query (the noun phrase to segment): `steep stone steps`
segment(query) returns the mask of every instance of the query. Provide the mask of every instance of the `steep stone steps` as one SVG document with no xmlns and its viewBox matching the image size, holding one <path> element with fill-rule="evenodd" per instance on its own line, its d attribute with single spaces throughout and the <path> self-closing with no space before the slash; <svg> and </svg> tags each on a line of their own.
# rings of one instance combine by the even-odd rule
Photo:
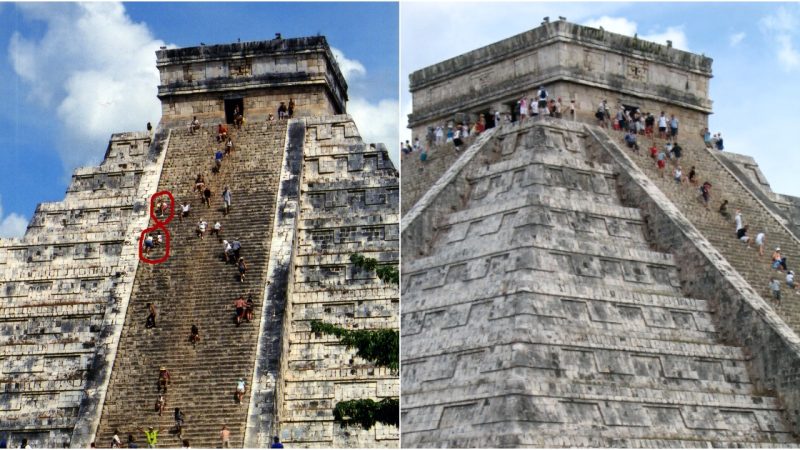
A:
<svg viewBox="0 0 800 450">
<path fill-rule="evenodd" d="M 461 194 L 464 204 L 441 216 L 430 251 L 403 264 L 403 446 L 614 446 L 768 446 L 794 443 L 777 398 L 755 392 L 747 370 L 747 358 L 741 348 L 722 344 L 712 322 L 714 312 L 704 300 L 682 298 L 679 271 L 671 255 L 652 251 L 646 241 L 641 213 L 621 206 L 609 166 L 592 161 L 581 127 L 546 121 L 535 124 L 516 124 L 500 129 L 486 147 L 503 150 L 497 155 L 479 154 L 460 176 L 467 180 L 470 190 Z"/>
<path fill-rule="evenodd" d="M 103 446 L 117 428 L 124 434 L 133 433 L 141 445 L 145 435 L 134 430 L 140 426 L 173 427 L 173 408 L 180 407 L 187 417 L 183 437 L 197 447 L 214 447 L 219 445 L 218 433 L 224 423 L 231 429 L 231 446 L 242 446 L 249 394 L 249 389 L 241 406 L 234 403 L 236 379 L 243 377 L 250 386 L 258 333 L 258 322 L 263 298 L 275 200 L 287 125 L 280 123 L 256 124 L 232 132 L 236 148 L 232 156 L 226 157 L 219 174 L 212 174 L 214 148 L 220 148 L 213 129 L 202 129 L 192 135 L 182 128 L 173 130 L 158 190 L 171 190 L 176 202 L 176 216 L 168 226 L 171 237 L 170 259 L 159 265 L 139 264 L 134 290 L 104 407 L 97 442 Z M 239 282 L 236 266 L 223 261 L 221 240 L 207 232 L 205 239 L 198 239 L 195 229 L 201 218 L 209 222 L 209 231 L 215 220 L 223 224 L 222 238 L 242 242 L 241 255 L 249 262 L 245 283 Z M 256 304 L 254 322 L 235 326 L 233 302 L 237 296 L 252 294 Z M 157 379 L 159 366 L 167 366 L 172 376 L 164 415 L 160 417 L 153 411 L 157 395 Z M 210 209 L 202 204 L 199 194 L 193 192 L 195 176 L 202 172 L 213 193 Z M 223 215 L 221 192 L 226 183 L 232 190 L 232 208 L 228 216 Z M 148 302 L 156 304 L 158 311 L 157 328 L 145 329 Z M 159 435 L 159 446 L 179 448 L 180 442 L 174 434 L 166 432 Z M 199 326 L 201 340 L 194 348 L 188 340 L 192 323 Z M 191 215 L 181 222 L 179 204 L 191 200 Z M 155 248 L 148 257 L 157 258 L 162 250 Z"/>
<path fill-rule="evenodd" d="M 776 310 L 787 323 L 796 331 L 800 330 L 800 306 L 796 300 L 800 299 L 797 294 L 791 292 L 785 284 L 785 273 L 770 269 L 770 259 L 774 249 L 779 246 L 787 260 L 790 270 L 799 267 L 795 264 L 800 261 L 800 243 L 775 219 L 713 155 L 716 150 L 708 150 L 698 136 L 681 137 L 679 141 L 683 150 L 680 162 L 684 175 L 688 175 L 691 166 L 696 166 L 698 186 L 677 185 L 671 175 L 672 164 L 668 162 L 664 179 L 659 175 L 655 163 L 649 156 L 650 139 L 642 140 L 642 150 L 639 155 L 627 150 L 622 141 L 622 135 L 609 131 L 609 136 L 614 139 L 650 178 L 681 210 L 686 216 L 766 301 L 772 301 L 772 293 L 768 286 L 771 277 L 776 277 L 782 284 L 782 296 L 784 300 Z M 759 256 L 754 241 L 751 249 L 736 239 L 733 217 L 737 208 L 741 209 L 745 224 L 749 224 L 749 234 L 753 240 L 760 231 L 766 232 L 766 243 L 763 256 Z M 703 206 L 698 187 L 706 180 L 712 183 L 712 198 L 708 210 Z M 728 208 L 731 217 L 728 221 L 717 211 L 724 198 L 729 201 Z M 665 140 L 653 140 L 659 148 L 663 148 Z"/>
</svg>

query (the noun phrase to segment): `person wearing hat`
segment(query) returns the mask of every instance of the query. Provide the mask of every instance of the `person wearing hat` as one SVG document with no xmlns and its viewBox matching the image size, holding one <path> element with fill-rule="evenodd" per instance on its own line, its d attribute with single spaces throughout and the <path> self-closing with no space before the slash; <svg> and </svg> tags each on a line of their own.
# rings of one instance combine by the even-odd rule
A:
<svg viewBox="0 0 800 450">
<path fill-rule="evenodd" d="M 246 387 L 246 383 L 244 379 L 245 378 L 239 378 L 237 382 L 236 393 L 237 403 L 241 405 L 245 391 Z"/>
<path fill-rule="evenodd" d="M 165 366 L 161 366 L 159 370 L 158 380 L 159 386 L 159 394 L 163 388 L 163 390 L 166 395 L 168 385 L 171 384 L 171 376 L 169 372 Z"/>
<path fill-rule="evenodd" d="M 781 256 L 781 251 L 780 247 L 776 247 L 775 251 L 772 256 L 772 268 L 775 270 L 779 270 L 783 271 L 787 270 L 786 257 Z"/>
</svg>

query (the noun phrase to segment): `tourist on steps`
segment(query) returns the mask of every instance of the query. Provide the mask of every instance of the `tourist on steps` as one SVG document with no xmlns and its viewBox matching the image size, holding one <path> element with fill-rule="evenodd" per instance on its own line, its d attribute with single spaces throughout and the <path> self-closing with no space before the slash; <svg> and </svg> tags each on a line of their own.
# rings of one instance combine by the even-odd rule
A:
<svg viewBox="0 0 800 450">
<path fill-rule="evenodd" d="M 165 366 L 161 366 L 159 370 L 158 380 L 159 394 L 163 389 L 163 393 L 166 394 L 168 386 L 171 384 L 171 376 L 169 372 Z"/>
<path fill-rule="evenodd" d="M 111 448 L 121 448 L 122 444 L 121 440 L 119 436 L 119 430 L 115 428 L 111 441 Z"/>
<path fill-rule="evenodd" d="M 217 142 L 225 142 L 228 136 L 228 130 L 226 125 L 221 122 L 220 122 L 218 126 L 218 129 Z"/>
<path fill-rule="evenodd" d="M 279 120 L 283 120 L 287 118 L 288 113 L 287 112 L 287 108 L 284 102 L 280 102 L 280 104 L 277 111 Z"/>
<path fill-rule="evenodd" d="M 755 240 L 756 244 L 758 247 L 759 255 L 762 256 L 765 254 L 763 252 L 766 242 L 765 232 L 763 231 L 758 233 Z"/>
<path fill-rule="evenodd" d="M 138 430 L 142 431 L 146 436 L 147 443 L 149 448 L 157 448 L 157 444 L 158 434 L 164 430 L 160 428 L 156 429 L 153 427 L 149 427 L 147 431 L 140 427 L 139 426 Z"/>
<path fill-rule="evenodd" d="M 234 150 L 234 144 L 231 138 L 229 137 L 225 146 L 225 156 L 233 154 Z"/>
<path fill-rule="evenodd" d="M 174 413 L 175 426 L 177 435 L 179 439 L 182 439 L 183 426 L 185 417 L 183 412 L 179 408 L 175 408 Z"/>
<path fill-rule="evenodd" d="M 780 247 L 776 247 L 775 251 L 772 256 L 772 269 L 777 270 L 783 271 L 787 270 L 786 257 L 782 256 Z"/>
<path fill-rule="evenodd" d="M 206 187 L 203 192 L 203 198 L 204 202 L 207 206 L 207 208 L 210 208 L 210 199 L 213 194 L 209 187 Z"/>
<path fill-rule="evenodd" d="M 237 404 L 242 404 L 243 397 L 245 393 L 246 387 L 246 383 L 244 379 L 243 378 L 239 378 L 237 382 L 236 391 Z"/>
<path fill-rule="evenodd" d="M 221 150 L 217 150 L 215 153 L 214 159 L 215 163 L 213 171 L 215 173 L 219 173 L 220 170 L 222 165 L 222 159 L 223 161 L 224 154 Z"/>
<path fill-rule="evenodd" d="M 246 303 L 243 297 L 239 296 L 234 303 L 236 318 L 236 325 L 239 326 L 242 320 L 245 316 L 246 308 Z"/>
<path fill-rule="evenodd" d="M 223 425 L 223 426 L 219 434 L 220 436 L 221 441 L 222 445 L 222 448 L 230 448 L 230 431 L 226 425 Z"/>
<path fill-rule="evenodd" d="M 191 327 L 190 335 L 189 339 L 193 346 L 197 346 L 196 345 L 200 340 L 199 330 L 196 324 L 193 324 Z"/>
<path fill-rule="evenodd" d="M 182 204 L 180 205 L 181 209 L 181 214 L 180 212 L 179 218 L 180 222 L 182 222 L 184 218 L 188 218 L 189 216 L 191 206 L 189 202 L 185 203 L 187 204 Z"/>
<path fill-rule="evenodd" d="M 182 441 L 182 448 L 191 448 L 189 440 L 185 439 L 183 440 Z"/>
<path fill-rule="evenodd" d="M 127 448 L 138 448 L 138 443 L 137 445 L 134 437 L 133 434 L 129 433 L 128 436 L 127 444 Z"/>
<path fill-rule="evenodd" d="M 150 250 L 152 249 L 154 245 L 154 241 L 152 235 L 148 233 L 145 237 L 143 244 L 144 250 L 144 254 L 149 254 Z"/>
<path fill-rule="evenodd" d="M 772 278 L 769 284 L 770 289 L 771 288 L 773 296 L 774 302 L 776 305 L 780 306 L 781 297 L 780 292 L 780 283 L 777 279 L 773 278 Z"/>
<path fill-rule="evenodd" d="M 219 239 L 222 228 L 221 224 L 218 220 L 213 226 L 210 232 L 210 235 L 216 235 Z"/>
<path fill-rule="evenodd" d="M 205 188 L 205 182 L 204 178 L 202 174 L 198 174 L 196 178 L 195 185 L 195 191 L 199 193 L 202 193 Z"/>
<path fill-rule="evenodd" d="M 743 227 L 738 230 L 737 231 L 737 238 L 744 243 L 747 244 L 747 248 L 751 248 L 750 236 L 747 235 L 748 229 L 748 225 L 744 225 Z"/>
<path fill-rule="evenodd" d="M 703 202 L 706 209 L 708 209 L 708 206 L 711 199 L 711 191 L 712 185 L 709 181 L 705 181 L 700 189 Z"/>
<path fill-rule="evenodd" d="M 147 317 L 145 327 L 149 329 L 150 328 L 154 328 L 156 325 L 156 318 L 157 314 L 155 305 L 152 303 L 147 303 L 146 306 L 149 314 Z"/>
<path fill-rule="evenodd" d="M 726 220 L 730 220 L 730 214 L 727 209 L 728 201 L 729 200 L 723 200 L 722 204 L 720 205 L 719 212 L 723 217 Z"/>
<path fill-rule="evenodd" d="M 295 104 L 294 99 L 290 98 L 287 109 L 287 118 L 291 119 L 293 117 L 295 108 Z"/>
<path fill-rule="evenodd" d="M 252 294 L 249 294 L 246 302 L 245 319 L 249 322 L 253 321 L 254 317 L 254 303 Z"/>
<path fill-rule="evenodd" d="M 222 195 L 224 206 L 224 215 L 227 215 L 229 213 L 231 205 L 232 197 L 230 189 L 228 185 L 225 185 L 223 189 Z"/>
<path fill-rule="evenodd" d="M 233 258 L 233 252 L 231 244 L 226 240 L 223 240 L 223 256 L 226 263 L 230 263 L 232 256 Z"/>
<path fill-rule="evenodd" d="M 155 406 L 155 411 L 158 412 L 158 415 L 161 416 L 163 415 L 163 412 L 166 406 L 166 400 L 164 396 L 165 395 L 159 395 L 156 401 Z"/>
<path fill-rule="evenodd" d="M 245 275 L 247 270 L 247 266 L 244 258 L 240 256 L 237 263 L 237 267 L 239 272 L 240 278 L 240 282 L 244 283 Z"/>
<path fill-rule="evenodd" d="M 194 134 L 195 131 L 199 130 L 200 126 L 200 122 L 195 115 L 193 119 L 190 123 L 188 127 L 189 131 L 190 134 Z"/>
<path fill-rule="evenodd" d="M 270 447 L 271 448 L 284 448 L 283 444 L 281 443 L 279 438 L 278 436 L 274 436 L 273 438 L 273 442 Z"/>
<path fill-rule="evenodd" d="M 201 219 L 201 220 L 198 224 L 197 230 L 197 234 L 200 239 L 204 239 L 208 223 L 203 219 Z"/>
</svg>

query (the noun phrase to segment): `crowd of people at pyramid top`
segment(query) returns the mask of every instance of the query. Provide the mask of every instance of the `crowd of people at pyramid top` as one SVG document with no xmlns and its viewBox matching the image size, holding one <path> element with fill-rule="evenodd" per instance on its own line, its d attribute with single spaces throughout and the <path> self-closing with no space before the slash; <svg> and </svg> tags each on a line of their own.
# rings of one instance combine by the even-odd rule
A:
<svg viewBox="0 0 800 450">
<path fill-rule="evenodd" d="M 288 102 L 280 102 L 276 112 L 278 120 L 286 120 L 290 119 L 294 116 L 295 108 L 295 101 L 291 97 Z M 234 107 L 233 118 L 233 127 L 240 130 L 245 124 L 245 118 L 238 105 Z M 223 122 L 218 122 L 218 133 L 217 138 L 218 142 L 225 142 L 225 139 L 229 139 L 227 125 Z M 195 115 L 192 121 L 187 125 L 188 133 L 193 134 L 200 129 L 202 124 Z M 267 121 L 274 121 L 276 116 L 271 113 L 267 116 Z"/>
</svg>

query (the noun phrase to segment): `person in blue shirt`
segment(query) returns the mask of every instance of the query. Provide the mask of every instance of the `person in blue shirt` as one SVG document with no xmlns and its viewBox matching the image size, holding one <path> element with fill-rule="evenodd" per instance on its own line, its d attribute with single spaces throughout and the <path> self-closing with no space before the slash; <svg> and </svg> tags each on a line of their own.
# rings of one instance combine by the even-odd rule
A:
<svg viewBox="0 0 800 450">
<path fill-rule="evenodd" d="M 284 448 L 283 444 L 281 443 L 279 438 L 278 436 L 274 436 L 273 438 L 273 442 L 270 447 L 271 448 Z"/>
</svg>

